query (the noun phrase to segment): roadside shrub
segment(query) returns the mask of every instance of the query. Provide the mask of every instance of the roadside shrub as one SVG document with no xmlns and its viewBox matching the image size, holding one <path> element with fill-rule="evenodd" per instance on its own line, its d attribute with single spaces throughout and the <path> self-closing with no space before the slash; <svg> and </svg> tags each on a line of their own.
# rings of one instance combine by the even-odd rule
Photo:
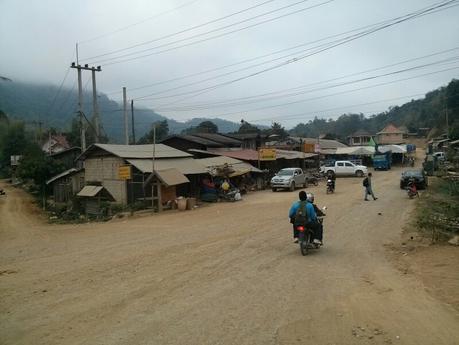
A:
<svg viewBox="0 0 459 345">
<path fill-rule="evenodd" d="M 420 229 L 431 234 L 433 242 L 440 240 L 447 240 L 453 235 L 459 233 L 459 195 L 456 190 L 452 190 L 450 181 L 442 179 L 437 179 L 431 183 L 429 190 L 428 190 L 419 201 L 417 213 L 417 224 Z"/>
</svg>

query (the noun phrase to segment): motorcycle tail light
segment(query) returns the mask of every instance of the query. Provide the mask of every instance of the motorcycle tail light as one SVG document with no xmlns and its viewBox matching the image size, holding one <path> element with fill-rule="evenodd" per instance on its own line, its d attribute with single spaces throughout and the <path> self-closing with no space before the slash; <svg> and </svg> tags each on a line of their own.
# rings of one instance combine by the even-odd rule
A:
<svg viewBox="0 0 459 345">
<path fill-rule="evenodd" d="M 304 231 L 304 226 L 298 226 L 297 229 L 299 231 Z"/>
</svg>

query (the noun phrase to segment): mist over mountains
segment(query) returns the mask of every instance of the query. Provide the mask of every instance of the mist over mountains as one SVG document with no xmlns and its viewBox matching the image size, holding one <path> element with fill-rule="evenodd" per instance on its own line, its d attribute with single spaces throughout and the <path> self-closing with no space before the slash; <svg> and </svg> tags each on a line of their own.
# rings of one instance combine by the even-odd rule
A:
<svg viewBox="0 0 459 345">
<path fill-rule="evenodd" d="M 345 113 L 334 119 L 326 119 L 318 117 L 305 123 L 301 121 L 289 131 L 292 135 L 308 137 L 316 137 L 322 134 L 328 134 L 344 142 L 347 136 L 358 130 L 363 129 L 375 134 L 390 122 L 398 126 L 405 126 L 409 131 L 416 132 L 419 127 L 428 128 L 433 130 L 431 134 L 435 135 L 448 130 L 453 137 L 459 136 L 459 80 L 454 79 L 446 85 L 426 93 L 425 97 L 397 106 L 390 107 L 387 111 L 369 116 L 365 116 L 360 113 Z M 40 123 L 43 128 L 54 128 L 58 130 L 66 131 L 70 129 L 72 121 L 77 115 L 77 89 L 62 89 L 59 93 L 57 86 L 52 85 L 36 84 L 12 81 L 7 78 L 0 78 L 0 109 L 11 118 L 15 118 L 23 121 L 30 126 L 36 126 Z M 239 129 L 240 123 L 214 118 L 195 118 L 185 122 L 179 122 L 161 115 L 150 109 L 135 107 L 135 133 L 137 140 L 150 130 L 152 122 L 167 120 L 169 128 L 169 134 L 176 134 L 191 127 L 195 127 L 203 121 L 211 121 L 217 125 L 220 132 L 224 133 L 235 132 Z M 99 96 L 99 105 L 104 133 L 112 143 L 123 143 L 124 123 L 122 105 L 101 92 Z M 84 112 L 88 118 L 92 119 L 92 93 L 84 91 Z M 129 135 L 131 135 L 131 114 L 129 105 L 128 109 L 129 125 Z M 445 115 L 447 110 L 449 120 L 447 124 Z M 257 126 L 261 129 L 266 129 L 266 126 Z"/>
<path fill-rule="evenodd" d="M 29 124 L 36 125 L 41 122 L 43 127 L 51 127 L 64 131 L 70 129 L 72 119 L 76 117 L 78 95 L 76 87 L 72 89 L 63 89 L 58 93 L 59 88 L 55 85 L 37 84 L 12 81 L 6 78 L 0 78 L 0 110 L 4 111 L 9 117 L 22 120 Z M 240 124 L 235 122 L 212 118 L 194 118 L 186 122 L 179 122 L 161 115 L 152 110 L 135 106 L 135 125 L 136 137 L 139 138 L 149 130 L 152 123 L 167 119 L 170 133 L 179 133 L 185 129 L 196 126 L 203 121 L 210 120 L 218 126 L 220 132 L 226 133 L 238 130 Z M 98 97 L 103 129 L 112 142 L 121 142 L 123 137 L 124 125 L 122 105 L 107 96 L 101 92 Z M 83 110 L 88 118 L 92 119 L 92 92 L 85 91 L 83 98 Z M 128 109 L 129 123 L 131 120 L 130 103 Z M 133 132 L 130 126 L 129 133 Z"/>
</svg>

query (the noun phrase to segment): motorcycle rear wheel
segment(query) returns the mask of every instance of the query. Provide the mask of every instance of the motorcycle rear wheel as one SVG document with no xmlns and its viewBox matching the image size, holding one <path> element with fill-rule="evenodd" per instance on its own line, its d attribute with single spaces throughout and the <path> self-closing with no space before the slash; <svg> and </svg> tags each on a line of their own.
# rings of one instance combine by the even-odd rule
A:
<svg viewBox="0 0 459 345">
<path fill-rule="evenodd" d="M 304 239 L 299 241 L 300 249 L 302 255 L 305 256 L 307 255 L 309 250 L 310 234 L 308 233 L 309 234 L 305 234 Z"/>
</svg>

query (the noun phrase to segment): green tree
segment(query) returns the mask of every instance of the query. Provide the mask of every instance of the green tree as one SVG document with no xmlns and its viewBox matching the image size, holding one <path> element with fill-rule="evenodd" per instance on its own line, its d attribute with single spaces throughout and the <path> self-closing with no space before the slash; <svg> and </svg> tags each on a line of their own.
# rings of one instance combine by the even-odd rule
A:
<svg viewBox="0 0 459 345">
<path fill-rule="evenodd" d="M 199 124 L 198 125 L 195 129 L 197 133 L 218 133 L 218 126 L 216 125 L 211 121 L 204 121 Z"/>
<path fill-rule="evenodd" d="M 20 161 L 17 171 L 18 177 L 25 179 L 31 179 L 35 184 L 41 188 L 44 188 L 46 181 L 53 176 L 62 172 L 65 169 L 62 165 L 44 153 L 38 145 L 31 143 L 26 149 Z"/>
<path fill-rule="evenodd" d="M 151 125 L 151 130 L 138 140 L 137 144 L 149 144 L 153 143 L 154 135 L 154 130 L 156 127 L 156 142 L 159 142 L 167 137 L 169 133 L 169 128 L 167 120 L 163 120 L 163 121 L 156 122 Z"/>
<path fill-rule="evenodd" d="M 75 116 L 72 120 L 70 131 L 62 133 L 67 139 L 68 142 L 71 147 L 81 147 L 81 126 L 79 118 Z M 85 125 L 86 133 L 85 131 L 86 146 L 88 147 L 96 142 L 95 128 L 91 126 Z M 105 135 L 100 135 L 100 143 L 107 143 L 109 138 Z M 56 134 L 56 129 L 50 128 L 51 134 Z"/>
<path fill-rule="evenodd" d="M 9 123 L 9 119 L 6 113 L 1 110 L 0 111 L 0 123 Z"/>
<path fill-rule="evenodd" d="M 241 124 L 237 133 L 241 134 L 252 133 L 259 133 L 260 131 L 260 129 L 246 121 L 243 120 L 242 119 Z"/>
<path fill-rule="evenodd" d="M 30 144 L 29 136 L 27 136 L 23 122 L 14 122 L 9 124 L 0 124 L 0 170 L 3 175 L 7 175 L 10 165 L 10 160 L 12 155 L 23 155 L 26 149 Z"/>
<path fill-rule="evenodd" d="M 271 127 L 269 130 L 269 134 L 278 136 L 280 140 L 287 138 L 288 136 L 288 134 L 284 127 L 279 123 L 275 122 L 273 122 Z"/>
</svg>

